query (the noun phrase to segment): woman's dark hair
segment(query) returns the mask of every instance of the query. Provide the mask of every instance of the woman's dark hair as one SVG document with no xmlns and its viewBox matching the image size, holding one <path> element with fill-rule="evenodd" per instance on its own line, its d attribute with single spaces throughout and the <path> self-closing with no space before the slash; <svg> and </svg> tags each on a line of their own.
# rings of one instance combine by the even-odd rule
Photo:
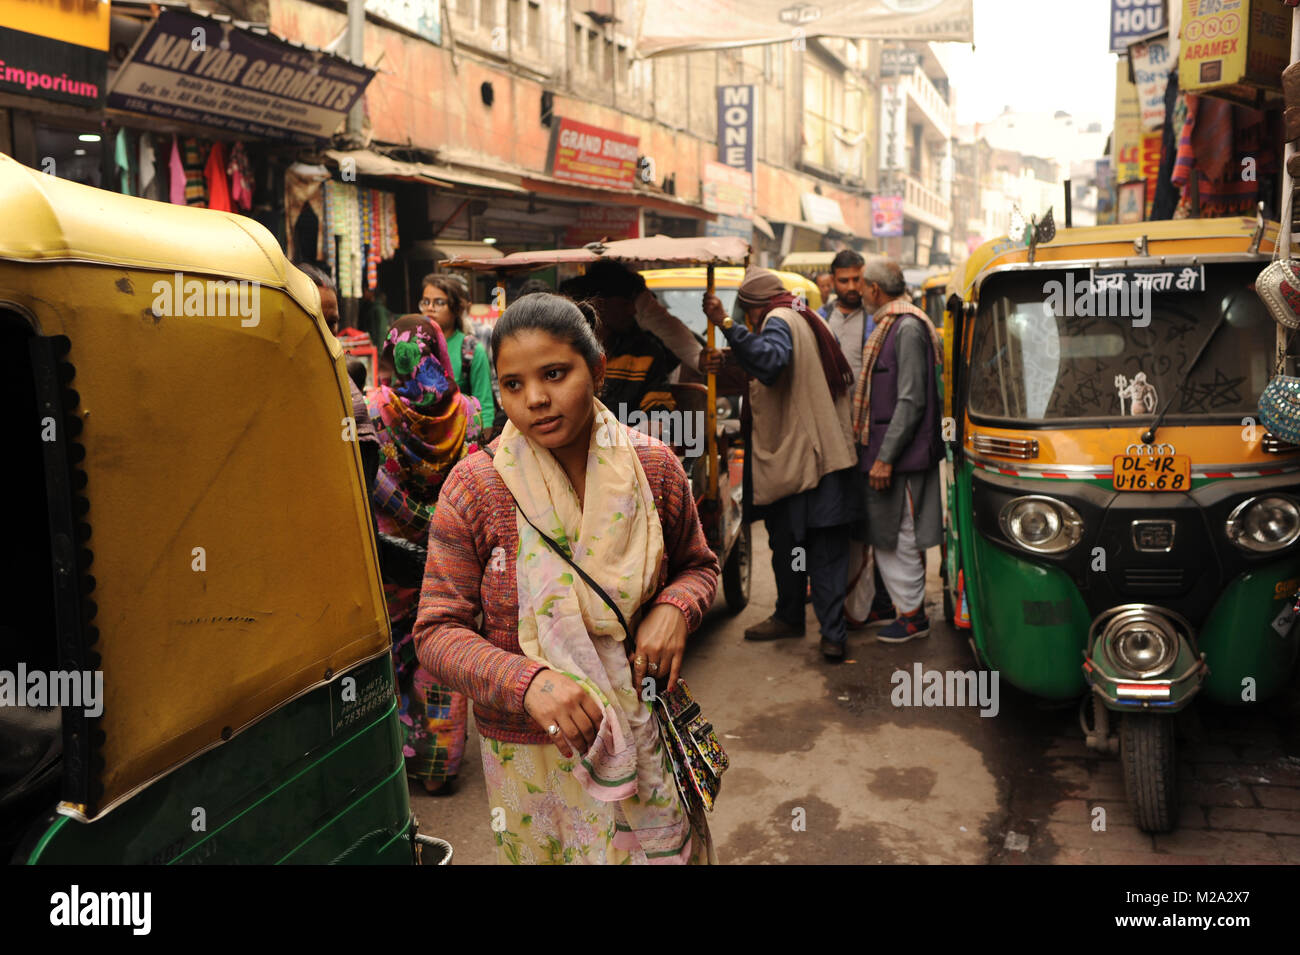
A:
<svg viewBox="0 0 1300 955">
<path fill-rule="evenodd" d="M 495 361 L 505 340 L 520 332 L 530 330 L 542 331 L 571 346 L 581 355 L 594 375 L 596 366 L 604 354 L 599 338 L 599 318 L 594 308 L 587 302 L 575 302 L 556 294 L 537 292 L 517 299 L 509 305 L 494 325 L 491 337 L 491 351 Z"/>
<path fill-rule="evenodd" d="M 447 296 L 451 313 L 455 317 L 458 324 L 467 304 L 461 282 L 450 276 L 433 273 L 424 277 L 421 286 L 422 291 L 424 287 L 432 286 L 440 290 Z"/>
</svg>

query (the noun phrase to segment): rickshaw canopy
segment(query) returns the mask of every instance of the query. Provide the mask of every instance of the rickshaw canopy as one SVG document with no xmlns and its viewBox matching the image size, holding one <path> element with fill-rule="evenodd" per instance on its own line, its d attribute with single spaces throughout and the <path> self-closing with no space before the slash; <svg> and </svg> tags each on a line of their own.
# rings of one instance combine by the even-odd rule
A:
<svg viewBox="0 0 1300 955">
<path fill-rule="evenodd" d="M 664 266 L 746 265 L 750 254 L 749 243 L 736 236 L 675 238 L 658 235 L 653 237 L 630 239 L 606 243 L 592 243 L 580 248 L 517 252 L 500 258 L 474 257 L 455 257 L 444 263 L 446 267 L 507 273 L 533 271 L 564 264 L 586 266 L 603 259 L 633 265 L 654 263 Z"/>
<path fill-rule="evenodd" d="M 94 644 L 103 676 L 101 769 L 93 770 L 89 794 L 60 808 L 67 815 L 92 820 L 171 771 L 257 722 L 286 703 L 389 650 L 389 629 L 340 344 L 322 323 L 317 288 L 285 258 L 268 230 L 244 216 L 124 196 L 38 173 L 0 154 L 0 298 L 40 336 L 67 336 L 73 405 L 64 414 L 79 419 L 90 533 Z"/>
</svg>

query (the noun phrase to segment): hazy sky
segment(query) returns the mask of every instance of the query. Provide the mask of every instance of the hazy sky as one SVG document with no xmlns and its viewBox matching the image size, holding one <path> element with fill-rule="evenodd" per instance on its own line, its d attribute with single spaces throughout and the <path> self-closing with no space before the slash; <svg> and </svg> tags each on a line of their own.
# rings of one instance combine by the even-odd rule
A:
<svg viewBox="0 0 1300 955">
<path fill-rule="evenodd" d="M 957 95 L 957 122 L 964 124 L 992 120 L 1007 104 L 1017 111 L 1067 111 L 1078 116 L 1092 115 L 1106 122 L 1113 117 L 1116 55 L 1108 52 L 1110 0 L 974 0 L 975 45 L 945 44 L 944 59 Z"/>
</svg>

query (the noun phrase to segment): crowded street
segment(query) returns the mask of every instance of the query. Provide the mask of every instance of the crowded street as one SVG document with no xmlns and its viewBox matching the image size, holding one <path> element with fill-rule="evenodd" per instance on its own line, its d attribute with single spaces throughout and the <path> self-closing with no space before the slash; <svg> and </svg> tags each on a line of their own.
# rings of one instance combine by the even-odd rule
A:
<svg viewBox="0 0 1300 955">
<path fill-rule="evenodd" d="M 688 646 L 684 673 L 694 687 L 708 688 L 710 715 L 736 767 L 726 778 L 726 793 L 711 821 L 721 859 L 733 864 L 1073 864 L 1150 865 L 1300 863 L 1300 759 L 1290 743 L 1300 731 L 1300 690 L 1269 710 L 1243 713 L 1221 708 L 1198 712 L 1188 729 L 1191 772 L 1176 833 L 1151 836 L 1135 828 L 1118 765 L 1085 749 L 1075 705 L 1044 707 L 1025 695 L 1005 690 L 997 717 L 982 719 L 977 707 L 897 708 L 890 703 L 891 674 L 920 662 L 929 670 L 967 669 L 973 665 L 965 637 L 936 619 L 930 638 L 897 648 L 879 644 L 870 633 L 850 634 L 850 658 L 834 670 L 821 664 L 809 639 L 764 646 L 744 643 L 741 633 L 773 598 L 770 577 L 758 571 L 750 609 L 732 618 L 719 600 Z M 412 788 L 412 803 L 423 830 L 453 843 L 455 864 L 490 864 L 495 850 L 479 760 L 468 758 L 454 792 L 434 799 Z M 937 550 L 931 553 L 928 599 L 933 617 L 938 611 Z M 766 541 L 755 535 L 759 567 L 767 560 Z M 1095 829 L 1096 808 L 1105 809 L 1105 829 Z"/>
<path fill-rule="evenodd" d="M 345 906 L 359 898 L 413 931 L 415 890 L 445 888 L 495 865 L 868 867 L 874 908 L 954 925 L 1015 904 L 1058 928 L 1248 930 L 1287 910 L 1287 874 L 1249 868 L 1300 864 L 1300 0 L 0 0 L 0 396 L 13 431 L 0 472 L 10 513 L 0 545 L 0 857 L 25 885 L 13 910 L 46 926 L 192 939 L 202 899 L 238 899 L 222 930 L 328 907 L 307 929 L 370 923 Z M 934 897 L 966 908 L 934 920 Z"/>
</svg>

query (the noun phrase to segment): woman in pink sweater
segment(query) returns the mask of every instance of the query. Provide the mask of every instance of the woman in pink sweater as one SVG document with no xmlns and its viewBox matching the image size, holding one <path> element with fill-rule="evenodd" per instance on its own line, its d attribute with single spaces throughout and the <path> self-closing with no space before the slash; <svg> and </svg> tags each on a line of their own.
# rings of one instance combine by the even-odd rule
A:
<svg viewBox="0 0 1300 955">
<path fill-rule="evenodd" d="M 606 369 L 591 310 L 558 296 L 534 293 L 510 305 L 495 327 L 492 343 L 507 425 L 499 440 L 462 461 L 446 479 L 431 526 L 426 572 L 414 634 L 419 659 L 436 679 L 473 699 L 499 861 L 518 863 L 704 863 L 716 861 L 706 825 L 681 802 L 656 720 L 641 692 L 647 676 L 676 683 L 686 640 L 713 601 L 720 568 L 706 542 L 686 476 L 673 453 L 661 443 L 624 427 L 597 399 Z M 541 531 L 557 543 L 617 604 L 632 632 L 626 635 L 616 614 L 542 538 Z"/>
</svg>

